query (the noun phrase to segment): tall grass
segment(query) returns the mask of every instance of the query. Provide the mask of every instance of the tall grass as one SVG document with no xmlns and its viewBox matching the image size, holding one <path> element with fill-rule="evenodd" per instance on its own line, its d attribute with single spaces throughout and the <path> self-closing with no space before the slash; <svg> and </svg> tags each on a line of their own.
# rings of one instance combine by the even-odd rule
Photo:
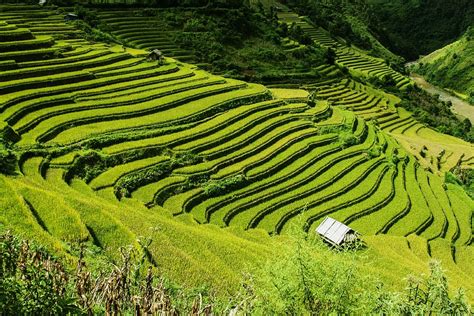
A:
<svg viewBox="0 0 474 316">
<path fill-rule="evenodd" d="M 364 251 L 363 244 L 351 249 L 330 249 L 319 239 L 304 232 L 296 224 L 286 240 L 287 249 L 266 263 L 243 276 L 241 291 L 235 295 L 227 297 L 213 295 L 213 290 L 208 288 L 186 289 L 180 288 L 162 276 L 146 254 L 152 240 L 139 241 L 140 248 L 129 247 L 120 249 L 121 259 L 114 263 L 107 262 L 103 259 L 90 257 L 89 250 L 82 245 L 75 249 L 75 258 L 57 258 L 38 246 L 15 236 L 8 232 L 1 232 L 0 239 L 0 307 L 3 315 L 34 314 L 101 314 L 112 315 L 127 314 L 176 315 L 180 314 L 199 315 L 223 314 L 242 315 L 252 314 L 265 315 L 347 314 L 420 315 L 461 315 L 470 314 L 471 310 L 462 290 L 458 290 L 454 296 L 449 295 L 447 279 L 439 262 L 430 262 L 430 276 L 408 276 L 405 292 L 391 292 L 378 280 L 364 272 L 361 263 Z M 72 262 L 76 262 L 76 269 L 72 268 Z"/>
</svg>

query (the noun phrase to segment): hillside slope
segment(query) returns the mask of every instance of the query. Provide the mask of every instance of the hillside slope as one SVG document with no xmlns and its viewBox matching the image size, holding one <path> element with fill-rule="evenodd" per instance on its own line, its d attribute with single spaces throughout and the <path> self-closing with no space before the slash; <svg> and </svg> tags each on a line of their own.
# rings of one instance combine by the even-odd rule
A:
<svg viewBox="0 0 474 316">
<path fill-rule="evenodd" d="M 463 98 L 470 101 L 474 105 L 474 27 L 472 27 L 458 40 L 420 59 L 416 66 L 413 70 L 418 73 L 422 74 L 430 82 L 441 87 L 450 89 L 460 93 Z"/>
<path fill-rule="evenodd" d="M 394 91 L 408 89 L 413 83 L 381 60 L 341 43 L 292 12 L 278 12 L 283 24 L 295 20 L 316 44 L 335 48 L 333 65 L 314 69 L 322 75 L 305 87 L 313 92 L 314 99 L 306 100 L 307 93 L 271 90 L 262 85 L 216 76 L 172 57 L 159 61 L 147 60 L 145 51 L 89 41 L 51 8 L 2 6 L 0 12 L 0 83 L 0 115 L 2 143 L 18 156 L 18 165 L 0 178 L 0 223 L 66 257 L 73 257 L 76 243 L 87 244 L 92 257 L 98 253 L 115 259 L 121 247 L 131 244 L 139 248 L 148 237 L 155 241 L 149 248 L 149 260 L 174 281 L 191 286 L 210 284 L 217 292 L 229 295 L 238 291 L 243 272 L 288 253 L 286 234 L 294 227 L 311 231 L 328 215 L 350 224 L 365 236 L 369 258 L 375 262 L 363 267 L 365 273 L 375 273 L 392 288 L 403 288 L 402 277 L 409 273 L 426 272 L 426 260 L 437 257 L 444 262 L 453 285 L 465 287 L 472 301 L 474 288 L 465 272 L 472 257 L 472 219 L 473 202 L 459 186 L 445 184 L 442 174 L 456 164 L 469 168 L 474 164 L 473 145 L 436 132 L 414 120 L 411 114 L 399 107 L 400 98 L 364 83 L 366 78 L 391 81 Z M 142 32 L 139 22 L 126 23 L 113 10 L 106 19 L 117 19 L 117 30 L 125 37 Z M 148 29 L 143 41 L 163 40 L 163 36 Z M 346 78 L 329 76 L 336 66 L 346 70 Z"/>
<path fill-rule="evenodd" d="M 369 23 L 375 31 L 383 44 L 397 54 L 403 56 L 408 60 L 415 60 L 420 56 L 431 52 L 442 47 L 458 38 L 470 26 L 474 25 L 474 2 L 470 0 L 457 0 L 447 2 L 443 0 L 367 0 L 369 7 L 370 16 Z"/>
</svg>

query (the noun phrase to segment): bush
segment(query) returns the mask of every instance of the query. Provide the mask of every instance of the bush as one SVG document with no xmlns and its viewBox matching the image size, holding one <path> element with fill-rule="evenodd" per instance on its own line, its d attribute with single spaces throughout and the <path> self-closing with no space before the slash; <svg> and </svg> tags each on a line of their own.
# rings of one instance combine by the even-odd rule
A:
<svg viewBox="0 0 474 316">
<path fill-rule="evenodd" d="M 103 31 L 93 27 L 89 24 L 88 25 L 85 21 L 77 20 L 79 21 L 74 21 L 74 26 L 80 29 L 85 32 L 85 38 L 90 41 L 113 43 L 119 42 L 113 37 L 113 36 L 108 33 L 105 33 L 108 31 L 107 26 L 103 25 L 100 26 L 104 28 L 104 30 Z"/>
<path fill-rule="evenodd" d="M 339 142 L 340 142 L 342 147 L 345 148 L 347 148 L 357 144 L 358 143 L 358 139 L 352 132 L 348 131 L 344 131 L 339 134 Z"/>
<path fill-rule="evenodd" d="M 74 11 L 77 16 L 86 23 L 92 27 L 96 27 L 99 23 L 99 19 L 96 12 L 83 7 L 79 5 L 74 6 Z"/>
<path fill-rule="evenodd" d="M 288 251 L 283 254 L 279 253 L 254 273 L 254 277 L 249 278 L 245 284 L 250 300 L 241 309 L 248 314 L 271 315 L 414 315 L 469 315 L 470 309 L 463 290 L 459 289 L 454 297 L 449 294 L 446 277 L 439 262 L 433 260 L 429 265 L 431 273 L 428 277 L 408 276 L 408 284 L 405 292 L 389 292 L 382 283 L 369 275 L 362 273 L 361 263 L 358 258 L 359 250 L 343 249 L 336 251 L 329 249 L 317 235 L 296 231 L 296 224 L 287 239 Z"/>
<path fill-rule="evenodd" d="M 17 157 L 13 151 L 4 147 L 0 142 L 0 173 L 7 174 L 14 174 L 17 168 Z"/>
<path fill-rule="evenodd" d="M 389 315 L 401 314 L 420 315 L 470 315 L 470 308 L 465 296 L 464 290 L 458 289 L 454 297 L 450 297 L 447 279 L 439 261 L 432 260 L 429 265 L 430 275 L 426 278 L 422 278 L 415 276 L 409 276 L 407 280 L 408 284 L 406 292 L 401 297 L 399 293 L 389 293 L 381 287 L 379 287 L 377 298 L 378 304 L 374 311 L 378 314 Z"/>
<path fill-rule="evenodd" d="M 382 152 L 382 147 L 379 145 L 373 145 L 367 152 L 368 156 L 371 158 L 375 158 L 380 156 Z"/>
<path fill-rule="evenodd" d="M 245 182 L 245 178 L 241 175 L 236 175 L 236 176 L 219 180 L 212 180 L 205 183 L 204 187 L 204 191 L 207 196 L 211 196 L 222 195 L 236 189 L 236 187 L 241 186 Z"/>
<path fill-rule="evenodd" d="M 130 315 L 134 314 L 161 315 L 191 314 L 191 311 L 201 310 L 205 314 L 212 314 L 214 299 L 205 288 L 184 290 L 158 275 L 147 254 L 151 241 L 139 239 L 140 250 L 131 246 L 121 249 L 121 260 L 115 263 L 96 259 L 97 268 L 92 269 L 87 266 L 85 254 L 96 252 L 83 244 L 76 250 L 78 259 L 75 271 L 41 247 L 12 235 L 9 231 L 0 234 L 0 308 L 2 315 L 91 315 L 95 314 L 106 315 Z"/>
<path fill-rule="evenodd" d="M 26 241 L 22 241 L 8 233 L 0 235 L 0 276 L 0 294 L 1 292 L 0 308 L 5 315 L 33 314 L 42 314 L 47 311 L 50 314 L 66 314 L 80 311 L 73 303 L 72 296 L 72 287 L 69 286 L 69 279 L 62 266 L 56 259 L 48 254 L 45 250 L 31 245 Z"/>
<path fill-rule="evenodd" d="M 460 121 L 451 111 L 448 103 L 440 101 L 436 95 L 432 95 L 422 90 L 415 89 L 408 91 L 395 93 L 402 99 L 400 106 L 413 113 L 414 118 L 440 132 L 464 139 L 469 142 L 474 142 L 474 129 L 470 123 L 466 121 Z"/>
</svg>

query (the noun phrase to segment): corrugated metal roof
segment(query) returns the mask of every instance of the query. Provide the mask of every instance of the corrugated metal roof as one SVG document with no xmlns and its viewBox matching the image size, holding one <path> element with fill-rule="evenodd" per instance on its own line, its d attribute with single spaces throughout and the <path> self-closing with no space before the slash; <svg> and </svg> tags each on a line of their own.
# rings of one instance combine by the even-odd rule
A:
<svg viewBox="0 0 474 316">
<path fill-rule="evenodd" d="M 344 238 L 348 232 L 352 230 L 352 229 L 340 222 L 330 217 L 326 217 L 316 230 L 319 234 L 323 236 L 335 244 L 340 245 L 344 240 Z"/>
</svg>

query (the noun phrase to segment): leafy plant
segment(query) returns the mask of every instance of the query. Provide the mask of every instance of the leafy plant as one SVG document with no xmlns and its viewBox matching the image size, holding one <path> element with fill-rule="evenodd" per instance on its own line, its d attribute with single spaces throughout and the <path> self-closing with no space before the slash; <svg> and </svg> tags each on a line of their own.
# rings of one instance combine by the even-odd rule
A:
<svg viewBox="0 0 474 316">
<path fill-rule="evenodd" d="M 0 173 L 7 174 L 12 174 L 16 171 L 17 163 L 17 157 L 15 153 L 10 149 L 6 148 L 0 143 Z"/>
</svg>

